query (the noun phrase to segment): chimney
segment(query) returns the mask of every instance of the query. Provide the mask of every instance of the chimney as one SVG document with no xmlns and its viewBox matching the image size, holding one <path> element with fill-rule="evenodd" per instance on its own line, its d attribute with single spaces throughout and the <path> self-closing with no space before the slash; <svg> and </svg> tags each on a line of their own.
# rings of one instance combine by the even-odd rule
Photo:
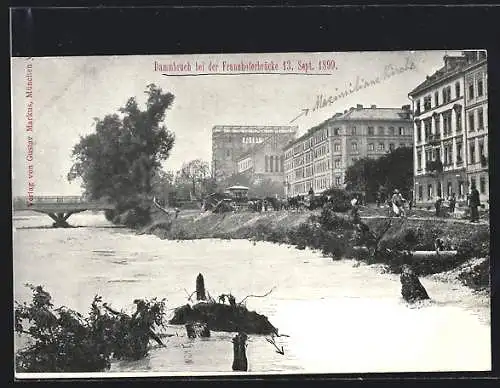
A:
<svg viewBox="0 0 500 388">
<path fill-rule="evenodd" d="M 357 104 L 356 109 L 359 109 L 357 110 L 362 109 L 363 109 L 363 105 L 361 104 Z"/>
<path fill-rule="evenodd" d="M 371 109 L 375 109 L 378 107 L 374 104 L 372 104 L 371 107 Z"/>
<path fill-rule="evenodd" d="M 469 56 L 469 54 L 472 61 L 476 54 L 474 51 L 472 51 L 468 53 L 463 53 L 466 55 L 460 57 L 456 56 L 447 56 L 449 55 L 444 56 L 445 68 L 447 71 L 452 70 L 458 66 L 462 65 L 469 62 L 470 61 Z"/>
</svg>

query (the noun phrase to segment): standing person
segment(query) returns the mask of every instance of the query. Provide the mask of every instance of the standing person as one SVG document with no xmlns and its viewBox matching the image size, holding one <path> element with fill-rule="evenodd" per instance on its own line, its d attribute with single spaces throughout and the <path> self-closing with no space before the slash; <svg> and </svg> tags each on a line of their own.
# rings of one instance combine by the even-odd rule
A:
<svg viewBox="0 0 500 388">
<path fill-rule="evenodd" d="M 396 216 L 404 216 L 404 200 L 401 195 L 398 189 L 395 189 L 393 193 L 392 199 L 391 199 L 393 210 Z"/>
<path fill-rule="evenodd" d="M 471 187 L 471 190 L 469 202 L 471 217 L 471 222 L 478 222 L 479 218 L 478 206 L 479 207 L 480 206 L 480 202 L 479 193 L 474 183 L 473 183 Z"/>
<path fill-rule="evenodd" d="M 351 201 L 351 212 L 352 220 L 354 224 L 359 224 L 360 220 L 359 211 L 359 202 L 357 196 L 354 196 Z"/>
<path fill-rule="evenodd" d="M 450 213 L 454 213 L 455 212 L 456 202 L 456 194 L 453 192 L 449 201 L 449 209 Z"/>
<path fill-rule="evenodd" d="M 442 201 L 443 201 L 441 197 L 438 196 L 435 202 L 435 215 L 436 217 L 440 217 L 441 213 Z"/>
</svg>

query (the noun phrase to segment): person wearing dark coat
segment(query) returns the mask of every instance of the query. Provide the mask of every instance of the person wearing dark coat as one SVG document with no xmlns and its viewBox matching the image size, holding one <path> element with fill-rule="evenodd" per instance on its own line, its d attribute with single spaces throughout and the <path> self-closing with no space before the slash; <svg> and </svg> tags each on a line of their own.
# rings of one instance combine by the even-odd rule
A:
<svg viewBox="0 0 500 388">
<path fill-rule="evenodd" d="M 471 190 L 469 202 L 471 222 L 478 222 L 479 220 L 479 215 L 478 208 L 480 205 L 480 200 L 479 193 L 475 185 L 473 184 L 471 188 Z"/>
</svg>

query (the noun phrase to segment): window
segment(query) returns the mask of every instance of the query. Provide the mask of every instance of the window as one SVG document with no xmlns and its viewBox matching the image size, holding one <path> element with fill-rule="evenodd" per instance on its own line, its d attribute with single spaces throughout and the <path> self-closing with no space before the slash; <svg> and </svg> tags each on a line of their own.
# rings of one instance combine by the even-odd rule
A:
<svg viewBox="0 0 500 388">
<path fill-rule="evenodd" d="M 340 143 L 335 143 L 334 146 L 334 150 L 335 152 L 339 152 L 341 151 L 341 147 Z"/>
<path fill-rule="evenodd" d="M 483 95 L 483 81 L 484 80 L 480 79 L 478 81 L 478 89 L 477 93 L 478 97 L 484 96 Z"/>
<path fill-rule="evenodd" d="M 433 199 L 433 186 L 432 184 L 428 184 L 427 191 L 427 196 L 429 200 Z"/>
<path fill-rule="evenodd" d="M 429 119 L 424 120 L 424 127 L 425 137 L 425 141 L 428 141 L 431 134 L 431 118 L 427 118 Z"/>
<path fill-rule="evenodd" d="M 380 126 L 379 128 L 378 126 L 378 135 L 384 135 L 384 127 Z"/>
<path fill-rule="evenodd" d="M 417 169 L 420 170 L 422 169 L 422 153 L 423 152 L 419 151 L 417 153 Z"/>
<path fill-rule="evenodd" d="M 456 150 L 457 154 L 456 156 L 457 164 L 460 163 L 462 163 L 463 159 L 462 152 L 462 143 L 458 143 L 458 141 L 456 145 Z"/>
<path fill-rule="evenodd" d="M 418 115 L 420 112 L 420 101 L 419 99 L 416 103 L 416 109 L 415 113 Z"/>
<path fill-rule="evenodd" d="M 470 186 L 473 187 L 473 186 L 477 187 L 476 183 L 476 179 L 475 177 L 471 177 L 470 182 Z"/>
<path fill-rule="evenodd" d="M 351 129 L 351 133 L 352 135 L 356 135 L 356 127 L 352 127 Z"/>
<path fill-rule="evenodd" d="M 378 146 L 378 150 L 381 151 L 385 150 L 385 144 L 383 143 L 379 143 Z"/>
<path fill-rule="evenodd" d="M 452 184 L 453 183 L 449 182 L 447 184 L 447 195 L 448 197 L 451 196 L 452 192 Z"/>
<path fill-rule="evenodd" d="M 421 202 L 423 199 L 423 186 L 421 185 L 419 185 L 418 190 L 418 198 Z"/>
<path fill-rule="evenodd" d="M 455 84 L 455 90 L 456 98 L 459 98 L 460 96 L 461 91 L 460 88 L 460 84 L 461 83 L 457 82 Z"/>
<path fill-rule="evenodd" d="M 368 134 L 369 136 L 373 136 L 374 134 L 374 127 L 368 127 Z"/>
<path fill-rule="evenodd" d="M 474 98 L 474 86 L 472 82 L 468 85 L 469 94 L 468 99 L 470 100 Z"/>
<path fill-rule="evenodd" d="M 438 106 L 439 104 L 439 94 L 437 90 L 434 94 L 435 106 Z"/>
<path fill-rule="evenodd" d="M 471 164 L 472 164 L 476 163 L 475 152 L 475 145 L 473 142 L 469 144 L 469 154 L 470 158 L 469 159 Z"/>
<path fill-rule="evenodd" d="M 447 112 L 443 113 L 443 131 L 445 136 L 448 135 L 450 135 L 452 131 L 452 128 L 451 123 L 452 125 L 451 116 L 451 112 Z"/>
<path fill-rule="evenodd" d="M 431 97 L 430 95 L 425 97 L 424 98 L 424 111 L 430 110 L 431 108 Z"/>
<path fill-rule="evenodd" d="M 418 123 L 416 125 L 417 137 L 417 141 L 420 142 L 421 142 L 422 138 L 421 133 L 422 135 L 422 125 L 424 124 Z"/>
<path fill-rule="evenodd" d="M 341 176 L 336 176 L 335 180 L 336 184 L 337 185 L 341 185 L 342 183 L 342 181 Z"/>
<path fill-rule="evenodd" d="M 461 111 L 456 110 L 458 111 L 454 112 L 456 113 L 456 131 L 457 133 L 462 131 L 462 118 Z"/>
<path fill-rule="evenodd" d="M 374 143 L 369 143 L 368 146 L 368 151 L 374 151 Z"/>
<path fill-rule="evenodd" d="M 395 128 L 393 127 L 389 127 L 389 134 L 390 136 L 394 136 L 395 134 Z"/>
<path fill-rule="evenodd" d="M 274 156 L 270 156 L 270 168 L 269 172 L 273 172 Z"/>
<path fill-rule="evenodd" d="M 357 143 L 355 142 L 354 141 L 351 145 L 352 151 L 357 151 Z"/>
<path fill-rule="evenodd" d="M 449 145 L 445 147 L 445 163 L 448 165 L 452 165 L 453 163 L 453 152 L 452 145 Z"/>
<path fill-rule="evenodd" d="M 339 135 L 340 133 L 340 128 L 334 128 L 334 135 Z"/>
<path fill-rule="evenodd" d="M 404 136 L 405 134 L 405 128 L 403 127 L 399 127 L 399 134 L 400 136 Z"/>
<path fill-rule="evenodd" d="M 484 119 L 483 108 L 479 108 L 478 111 L 478 129 L 483 129 L 484 127 Z"/>
<path fill-rule="evenodd" d="M 443 104 L 445 104 L 451 101 L 451 87 L 449 86 L 444 88 L 443 88 L 442 92 L 443 98 Z"/>
<path fill-rule="evenodd" d="M 434 116 L 435 126 L 435 133 L 439 135 L 441 133 L 440 122 L 440 115 L 438 114 Z M 446 135 L 446 117 L 445 120 L 445 130 L 444 134 Z"/>
<path fill-rule="evenodd" d="M 269 162 L 269 158 L 266 154 L 265 159 L 265 172 L 268 172 L 269 170 L 269 166 L 268 168 Z"/>
<path fill-rule="evenodd" d="M 483 140 L 479 140 L 479 156 L 480 160 L 484 158 L 485 158 L 484 151 L 484 142 Z"/>
<path fill-rule="evenodd" d="M 275 172 L 279 172 L 281 171 L 280 168 L 280 160 L 278 156 L 275 156 L 274 161 L 275 159 Z"/>
<path fill-rule="evenodd" d="M 484 176 L 481 176 L 480 179 L 480 192 L 481 194 L 485 194 L 486 190 L 486 180 Z"/>
<path fill-rule="evenodd" d="M 395 149 L 395 144 L 394 143 L 390 143 L 389 146 L 389 150 L 392 151 Z"/>
<path fill-rule="evenodd" d="M 474 112 L 470 112 L 468 117 L 469 119 L 469 131 L 473 131 L 475 130 L 474 125 L 475 124 L 474 121 Z"/>
<path fill-rule="evenodd" d="M 341 163 L 340 159 L 336 159 L 335 162 L 335 168 L 341 168 Z"/>
</svg>

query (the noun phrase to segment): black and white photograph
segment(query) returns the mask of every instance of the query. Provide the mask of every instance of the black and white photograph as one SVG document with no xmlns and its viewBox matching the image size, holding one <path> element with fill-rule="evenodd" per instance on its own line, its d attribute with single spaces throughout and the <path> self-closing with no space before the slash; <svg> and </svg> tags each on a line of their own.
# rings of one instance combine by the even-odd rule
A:
<svg viewBox="0 0 500 388">
<path fill-rule="evenodd" d="M 363 51 L 11 57 L 14 366 L 16 378 L 261 375 L 491 371 L 489 165 L 488 128 L 488 50 L 482 47 L 461 50 Z"/>
</svg>

